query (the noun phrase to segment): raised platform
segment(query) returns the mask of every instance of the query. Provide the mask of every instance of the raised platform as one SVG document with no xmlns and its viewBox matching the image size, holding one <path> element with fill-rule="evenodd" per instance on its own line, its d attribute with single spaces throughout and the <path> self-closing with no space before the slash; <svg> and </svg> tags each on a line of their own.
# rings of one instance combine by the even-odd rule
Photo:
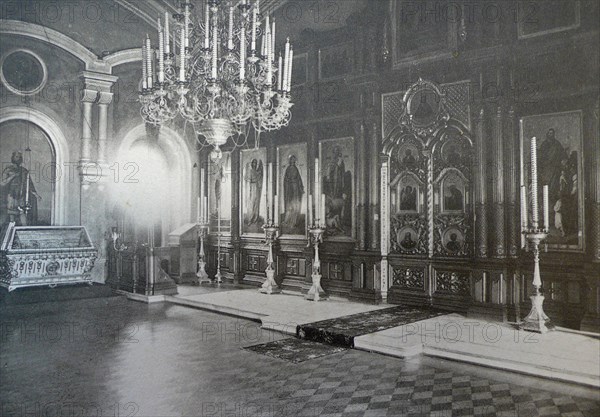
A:
<svg viewBox="0 0 600 417">
<path fill-rule="evenodd" d="M 54 288 L 44 287 L 34 287 L 20 288 L 10 292 L 3 288 L 0 288 L 0 307 L 6 306 L 28 304 L 51 302 L 82 299 L 111 297 L 116 295 L 111 288 L 106 285 L 93 283 L 92 285 L 86 284 L 60 285 Z"/>
</svg>

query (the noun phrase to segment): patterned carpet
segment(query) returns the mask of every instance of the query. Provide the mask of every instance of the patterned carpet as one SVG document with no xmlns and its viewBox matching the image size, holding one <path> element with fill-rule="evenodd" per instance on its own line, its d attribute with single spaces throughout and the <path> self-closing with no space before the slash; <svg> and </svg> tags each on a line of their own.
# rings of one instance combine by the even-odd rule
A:
<svg viewBox="0 0 600 417">
<path fill-rule="evenodd" d="M 288 361 L 294 363 L 298 363 L 328 355 L 345 351 L 348 349 L 341 347 L 328 345 L 296 338 L 290 338 L 246 347 L 243 349 Z"/>
<path fill-rule="evenodd" d="M 342 317 L 297 326 L 296 333 L 299 338 L 348 348 L 354 348 L 354 337 L 376 332 L 430 318 L 447 313 L 431 309 L 400 306 Z"/>
</svg>

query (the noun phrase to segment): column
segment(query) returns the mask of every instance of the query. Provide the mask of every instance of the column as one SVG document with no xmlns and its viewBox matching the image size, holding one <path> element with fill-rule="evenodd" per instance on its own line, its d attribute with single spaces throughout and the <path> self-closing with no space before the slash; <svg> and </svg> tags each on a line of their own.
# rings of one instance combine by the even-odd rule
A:
<svg viewBox="0 0 600 417">
<path fill-rule="evenodd" d="M 100 92 L 97 103 L 99 108 L 98 119 L 98 155 L 97 159 L 99 164 L 103 165 L 106 164 L 106 155 L 108 136 L 108 108 L 113 99 L 113 94 L 109 92 Z"/>
<path fill-rule="evenodd" d="M 486 150 L 484 133 L 485 113 L 484 108 L 482 105 L 475 119 L 476 148 L 477 152 L 474 169 L 475 175 L 475 181 L 476 185 L 475 190 L 476 232 L 476 256 L 479 258 L 485 258 L 488 256 L 487 249 L 487 238 L 488 240 L 487 225 L 486 194 Z"/>
<path fill-rule="evenodd" d="M 517 199 L 521 190 L 517 186 L 519 179 L 517 175 L 519 168 L 517 165 L 517 153 L 519 149 L 518 142 L 519 138 L 518 129 L 518 124 L 515 115 L 514 107 L 511 106 L 508 113 L 506 133 L 506 151 L 505 158 L 506 164 L 505 179 L 507 222 L 507 256 L 512 257 L 517 257 L 520 240 L 519 234 L 520 226 L 520 216 L 517 211 Z"/>
<path fill-rule="evenodd" d="M 381 184 L 380 188 L 381 200 L 381 239 L 380 246 L 382 258 L 380 272 L 380 289 L 383 303 L 387 302 L 387 297 L 389 277 L 389 267 L 387 257 L 389 250 L 389 244 L 390 224 L 388 208 L 389 208 L 389 157 L 386 155 L 381 155 L 381 178 Z"/>
<path fill-rule="evenodd" d="M 92 157 L 91 151 L 92 135 L 93 137 L 92 124 L 93 105 L 96 101 L 98 96 L 98 91 L 96 90 L 85 88 L 82 92 L 82 127 L 81 144 L 80 161 L 82 164 L 91 161 Z"/>
<path fill-rule="evenodd" d="M 506 254 L 505 247 L 505 221 L 504 217 L 505 213 L 504 200 L 504 152 L 503 109 L 498 105 L 496 113 L 494 131 L 493 135 L 494 165 L 493 200 L 493 241 L 494 243 L 493 256 L 497 258 L 504 258 Z"/>
<path fill-rule="evenodd" d="M 371 119 L 369 123 L 370 129 L 370 156 L 369 160 L 370 168 L 370 179 L 369 183 L 370 191 L 370 204 L 369 227 L 371 228 L 370 245 L 370 250 L 377 250 L 379 246 L 380 212 L 380 206 L 379 202 L 380 190 L 384 185 L 380 180 L 379 163 L 379 152 L 381 139 L 378 134 L 378 121 L 375 119 Z"/>
<path fill-rule="evenodd" d="M 366 160 L 359 155 L 367 155 L 367 146 L 365 134 L 365 126 L 363 120 L 359 121 L 356 121 L 354 127 L 356 139 L 356 156 L 358 154 L 356 172 L 356 181 L 357 185 L 356 189 L 357 221 L 357 249 L 362 250 L 366 250 L 367 233 L 366 228 L 366 200 L 367 190 Z"/>
<path fill-rule="evenodd" d="M 232 152 L 231 167 L 231 179 L 232 183 L 231 192 L 231 201 L 232 205 L 231 220 L 232 268 L 234 283 L 239 283 L 244 279 L 242 268 L 241 243 L 240 236 L 240 153 L 240 149 L 238 148 Z"/>
</svg>

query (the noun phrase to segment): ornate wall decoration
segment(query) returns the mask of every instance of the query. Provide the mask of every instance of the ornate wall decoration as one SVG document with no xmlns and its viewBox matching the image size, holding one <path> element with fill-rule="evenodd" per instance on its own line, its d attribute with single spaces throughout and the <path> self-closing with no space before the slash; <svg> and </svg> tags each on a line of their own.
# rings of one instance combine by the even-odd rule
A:
<svg viewBox="0 0 600 417">
<path fill-rule="evenodd" d="M 446 98 L 446 105 L 450 114 L 452 115 L 452 118 L 459 121 L 470 130 L 471 128 L 470 111 L 470 107 L 469 103 L 471 102 L 470 80 L 460 81 L 460 82 L 444 84 L 440 85 L 440 89 Z"/>
<path fill-rule="evenodd" d="M 442 271 L 435 271 L 435 293 L 443 293 L 455 295 L 469 296 L 471 292 L 470 289 L 470 276 L 468 272 Z"/>
<path fill-rule="evenodd" d="M 306 264 L 306 260 L 301 258 L 290 257 L 286 259 L 286 274 L 289 275 L 304 277 L 306 272 L 307 265 Z"/>
<path fill-rule="evenodd" d="M 530 116 L 521 119 L 521 147 L 523 151 L 522 160 L 524 164 L 521 169 L 521 184 L 530 184 L 531 165 L 530 160 L 531 138 L 534 136 L 538 138 L 537 160 L 538 164 L 538 199 L 542 203 L 542 186 L 549 185 L 549 234 L 546 240 L 549 250 L 570 251 L 583 251 L 585 239 L 584 204 L 582 111 L 565 112 Z M 540 203 L 539 219 L 543 219 L 542 212 L 543 208 Z M 532 190 L 528 190 L 528 201 L 531 201 Z M 533 216 L 529 212 L 528 219 Z"/>
<path fill-rule="evenodd" d="M 394 253 L 409 254 L 426 254 L 428 241 L 427 232 L 427 221 L 425 216 L 409 216 L 396 215 L 391 218 L 391 227 L 390 234 L 391 250 Z"/>
<path fill-rule="evenodd" d="M 392 285 L 397 286 L 403 288 L 424 290 L 425 277 L 425 273 L 424 269 L 420 268 L 406 267 L 394 267 L 393 270 Z"/>
<path fill-rule="evenodd" d="M 403 99 L 404 93 L 403 91 L 382 94 L 382 137 L 387 138 L 390 133 L 395 127 L 399 126 L 398 116 L 404 111 L 404 103 Z"/>
<path fill-rule="evenodd" d="M 426 146 L 432 138 L 433 132 L 437 130 L 441 124 L 445 124 L 450 118 L 446 105 L 446 100 L 445 96 L 436 84 L 420 79 L 409 88 L 405 94 L 403 99 L 406 105 L 400 119 L 400 126 L 405 127 L 421 139 Z"/>
<path fill-rule="evenodd" d="M 45 63 L 38 55 L 31 51 L 23 49 L 17 49 L 10 52 L 3 56 L 0 62 L 0 79 L 9 91 L 22 96 L 29 96 L 37 94 L 45 87 L 48 77 L 47 69 Z"/>
</svg>

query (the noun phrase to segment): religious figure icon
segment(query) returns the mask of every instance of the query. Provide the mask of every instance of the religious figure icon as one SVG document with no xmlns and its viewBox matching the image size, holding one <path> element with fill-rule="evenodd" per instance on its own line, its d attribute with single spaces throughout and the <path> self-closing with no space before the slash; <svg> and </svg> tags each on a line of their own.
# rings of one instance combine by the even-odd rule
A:
<svg viewBox="0 0 600 417">
<path fill-rule="evenodd" d="M 458 252 L 460 249 L 460 244 L 457 240 L 458 237 L 456 233 L 451 233 L 450 236 L 450 240 L 446 243 L 446 247 L 449 251 L 454 252 Z"/>
<path fill-rule="evenodd" d="M 539 171 L 539 186 L 548 185 L 549 195 L 549 201 L 555 214 L 553 219 L 550 219 L 551 234 L 557 235 L 561 238 L 578 233 L 578 200 L 577 179 L 578 157 L 576 150 L 568 153 L 556 136 L 555 130 L 551 128 L 547 131 L 545 139 L 540 145 L 538 153 Z"/>
<path fill-rule="evenodd" d="M 291 228 L 294 228 L 299 225 L 301 210 L 302 200 L 304 193 L 304 184 L 299 170 L 296 165 L 297 159 L 295 155 L 290 155 L 288 158 L 288 165 L 285 171 L 283 183 L 284 193 L 284 216 L 283 223 Z"/>
<path fill-rule="evenodd" d="M 445 231 L 442 240 L 442 244 L 448 252 L 452 253 L 452 254 L 461 252 L 463 248 L 464 241 L 464 237 L 462 233 L 458 228 L 452 227 Z"/>
<path fill-rule="evenodd" d="M 400 195 L 400 210 L 405 211 L 417 211 L 417 190 L 410 185 L 408 185 L 402 189 Z"/>
<path fill-rule="evenodd" d="M 405 232 L 404 238 L 403 239 L 400 243 L 400 244 L 404 249 L 408 249 L 408 250 L 412 249 L 416 246 L 416 242 L 412 239 L 412 233 L 410 232 Z"/>
<path fill-rule="evenodd" d="M 326 196 L 326 219 L 328 227 L 332 228 L 333 233 L 337 232 L 344 233 L 348 232 L 351 227 L 352 193 L 352 173 L 346 169 L 343 154 L 341 148 L 336 146 L 333 151 L 333 157 L 327 168 L 327 174 L 324 180 L 325 183 L 323 189 Z"/>
<path fill-rule="evenodd" d="M 416 159 L 414 155 L 413 157 L 412 150 L 413 149 L 407 148 L 405 152 L 404 156 L 402 160 L 403 165 L 405 165 L 409 167 L 414 166 L 416 163 Z"/>
<path fill-rule="evenodd" d="M 28 170 L 22 166 L 23 160 L 22 152 L 14 151 L 11 157 L 11 164 L 3 170 L 0 185 L 2 189 L 2 195 L 7 208 L 7 220 L 21 226 L 34 225 L 37 223 L 37 200 L 41 199 L 36 190 Z"/>
<path fill-rule="evenodd" d="M 453 165 L 457 165 L 461 164 L 462 160 L 462 158 L 457 145 L 453 144 L 451 144 L 446 146 L 444 150 L 446 150 L 445 155 L 445 160 L 447 164 Z"/>
<path fill-rule="evenodd" d="M 443 205 L 443 211 L 464 211 L 465 206 L 464 197 L 464 184 L 462 179 L 455 173 L 449 173 L 443 181 L 442 191 Z"/>
<path fill-rule="evenodd" d="M 246 165 L 244 177 L 246 191 L 245 196 L 246 196 L 247 212 L 244 220 L 245 224 L 249 226 L 258 223 L 260 219 L 260 209 L 262 193 L 264 173 L 263 162 L 254 158 L 251 162 Z"/>
</svg>

